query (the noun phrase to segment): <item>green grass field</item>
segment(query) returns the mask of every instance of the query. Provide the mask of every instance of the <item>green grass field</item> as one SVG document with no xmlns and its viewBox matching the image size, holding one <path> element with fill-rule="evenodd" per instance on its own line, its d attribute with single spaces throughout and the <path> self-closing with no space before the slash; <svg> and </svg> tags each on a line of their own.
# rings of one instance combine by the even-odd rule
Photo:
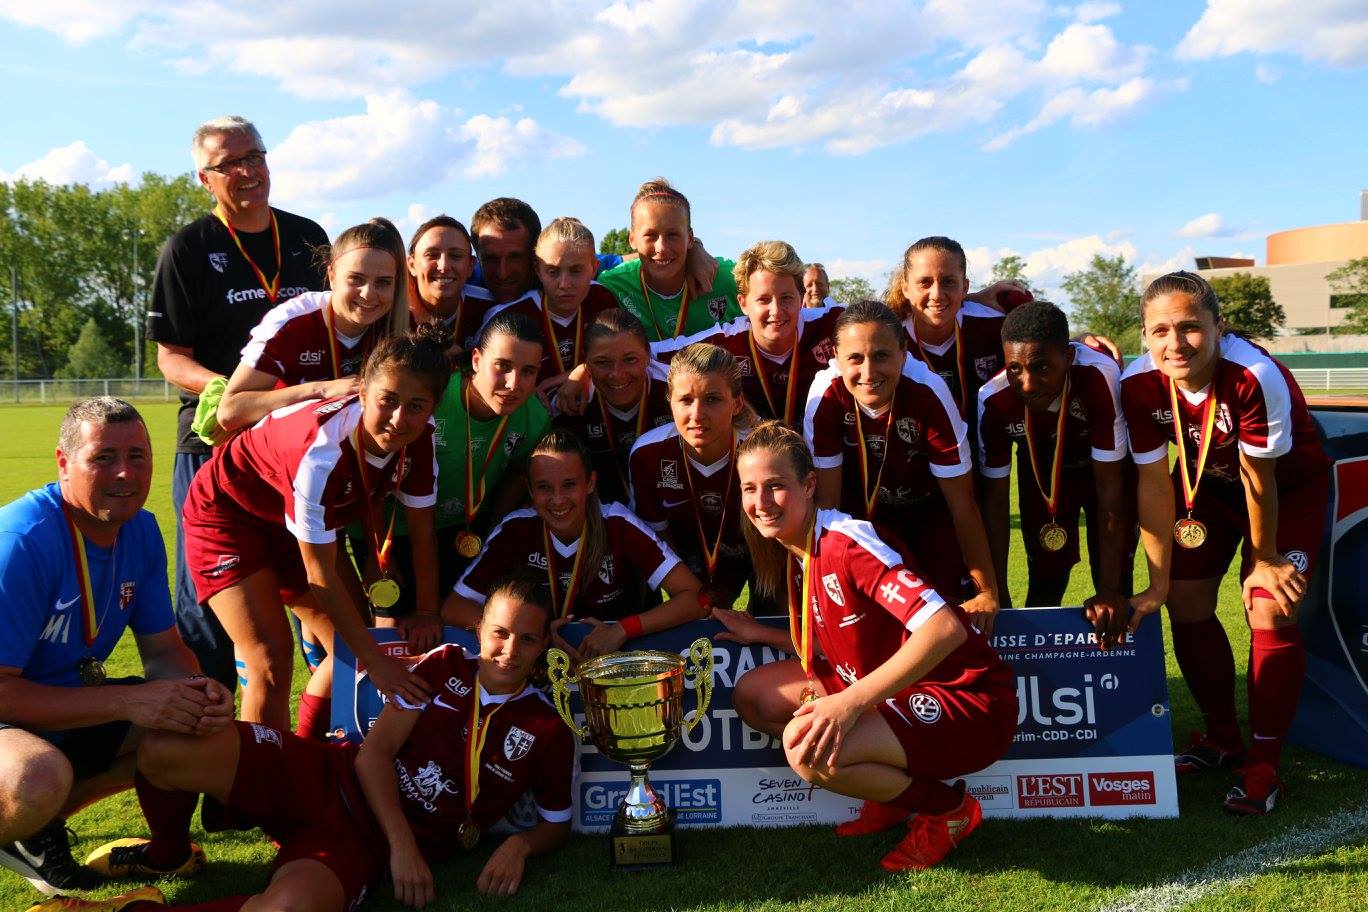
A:
<svg viewBox="0 0 1368 912">
<path fill-rule="evenodd" d="M 1361 810 L 1368 792 L 1368 773 L 1291 747 L 1285 757 L 1286 800 L 1275 815 L 1261 820 L 1231 820 L 1218 807 L 1230 780 L 1221 774 L 1180 784 L 1181 817 L 1176 820 L 989 821 L 940 868 L 924 874 L 885 875 L 876 862 L 898 838 L 895 832 L 845 841 L 825 829 L 684 831 L 678 835 L 684 862 L 673 871 L 636 875 L 609 875 L 604 838 L 576 836 L 560 854 L 533 862 L 518 896 L 503 901 L 480 897 L 472 886 L 494 840 L 438 869 L 438 909 L 575 910 L 697 910 L 701 912 L 860 910 L 1068 910 L 1101 908 L 1362 911 L 1368 903 L 1368 814 Z M 23 406 L 0 409 L 0 503 L 56 477 L 52 454 L 62 408 Z M 259 833 L 202 835 L 211 864 L 195 881 L 161 883 L 171 902 L 194 902 L 260 888 L 273 851 Z M 131 792 L 96 805 L 72 819 L 78 857 L 111 838 L 145 834 L 145 826 Z M 149 508 L 157 514 L 170 550 L 175 528 L 169 499 L 176 406 L 157 403 L 142 406 L 152 429 L 157 462 Z M 1175 740 L 1181 742 L 1200 720 L 1170 653 L 1167 661 Z M 1221 612 L 1237 656 L 1247 655 L 1248 637 L 1233 574 L 1223 587 Z M 1280 838 L 1287 848 L 1259 853 L 1267 858 L 1249 877 L 1228 881 L 1223 861 Z M 24 881 L 0 872 L 0 910 L 24 910 L 39 897 Z M 1133 898 L 1133 892 L 1177 880 L 1218 882 L 1190 903 L 1164 892 Z M 137 655 L 126 637 L 110 664 L 115 674 L 138 672 Z M 1304 832 L 1345 811 L 1359 811 L 1333 839 Z M 1024 597 L 1025 561 L 1017 549 L 1008 575 L 1016 598 Z M 383 888 L 364 907 L 375 912 L 401 908 Z M 1078 571 L 1066 602 L 1082 602 L 1086 574 Z"/>
</svg>

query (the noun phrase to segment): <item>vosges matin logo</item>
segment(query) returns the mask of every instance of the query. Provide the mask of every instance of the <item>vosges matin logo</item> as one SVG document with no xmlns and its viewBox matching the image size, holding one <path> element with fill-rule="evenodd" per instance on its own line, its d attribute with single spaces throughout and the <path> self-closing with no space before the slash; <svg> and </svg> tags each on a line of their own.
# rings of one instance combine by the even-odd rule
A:
<svg viewBox="0 0 1368 912">
<path fill-rule="evenodd" d="M 1117 806 L 1147 804 L 1155 804 L 1157 800 L 1155 780 L 1153 772 L 1137 772 L 1107 772 L 1087 774 L 1089 799 L 1089 804 L 1093 806 Z"/>
<path fill-rule="evenodd" d="M 719 824 L 722 820 L 722 790 L 720 779 L 653 780 L 651 784 L 670 808 L 675 811 L 677 822 L 683 824 Z M 628 782 L 581 782 L 580 809 L 581 822 L 585 827 L 610 825 L 618 806 L 628 789 Z"/>
</svg>

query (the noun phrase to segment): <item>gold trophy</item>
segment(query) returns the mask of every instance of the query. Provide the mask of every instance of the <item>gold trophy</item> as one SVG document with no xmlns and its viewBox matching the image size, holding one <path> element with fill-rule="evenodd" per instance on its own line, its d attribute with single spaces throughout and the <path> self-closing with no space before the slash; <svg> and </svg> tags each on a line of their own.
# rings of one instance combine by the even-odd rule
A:
<svg viewBox="0 0 1368 912">
<path fill-rule="evenodd" d="M 581 738 L 589 737 L 603 755 L 630 766 L 632 784 L 614 814 L 611 830 L 611 865 L 615 868 L 639 869 L 671 864 L 677 859 L 672 835 L 673 813 L 649 782 L 647 773 L 650 762 L 666 754 L 677 742 L 682 724 L 689 731 L 702 719 L 710 704 L 713 676 L 712 646 L 709 640 L 701 637 L 690 646 L 688 659 L 667 651 L 628 651 L 611 653 L 583 662 L 572 672 L 569 655 L 556 648 L 548 651 L 548 669 L 554 702 L 564 722 Z M 578 683 L 587 723 L 583 728 L 576 724 L 570 710 L 570 685 Z M 690 720 L 683 719 L 683 700 L 686 678 L 693 681 L 697 696 L 697 708 Z"/>
</svg>

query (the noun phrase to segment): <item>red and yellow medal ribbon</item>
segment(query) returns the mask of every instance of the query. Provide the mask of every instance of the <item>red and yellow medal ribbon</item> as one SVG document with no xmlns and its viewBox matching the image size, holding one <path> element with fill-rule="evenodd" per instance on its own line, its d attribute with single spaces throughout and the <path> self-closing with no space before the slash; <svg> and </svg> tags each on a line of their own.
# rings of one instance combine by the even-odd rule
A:
<svg viewBox="0 0 1368 912">
<path fill-rule="evenodd" d="M 624 491 L 630 490 L 629 480 L 625 471 L 626 461 L 621 456 L 614 431 L 615 426 L 605 398 L 601 392 L 597 392 L 596 397 L 604 424 L 605 437 L 613 457 L 614 465 L 622 482 Z M 633 441 L 639 438 L 643 432 L 647 413 L 647 404 L 651 380 L 649 373 L 643 380 L 642 394 L 638 403 Z"/>
<path fill-rule="evenodd" d="M 812 566 L 816 543 L 816 527 L 815 518 L 807 531 L 803 556 L 801 560 L 801 598 L 796 600 L 792 573 L 788 573 L 788 595 L 791 637 L 798 651 L 801 666 L 806 676 L 810 678 L 814 654 L 812 635 L 812 613 L 810 601 Z M 793 560 L 791 553 L 787 559 Z"/>
<path fill-rule="evenodd" d="M 1166 376 L 1165 381 L 1169 388 L 1179 467 L 1186 507 L 1190 516 L 1211 447 L 1217 404 L 1213 382 L 1208 394 L 1201 419 L 1203 428 L 1198 447 L 1195 469 L 1190 473 L 1186 456 L 1184 425 L 1180 410 L 1176 385 Z"/>
<path fill-rule="evenodd" d="M 689 292 L 687 280 L 685 282 L 681 292 L 680 304 L 676 320 L 673 336 L 666 336 L 660 326 L 654 306 L 651 301 L 651 293 L 646 284 L 643 270 L 638 271 L 639 282 L 646 308 L 650 316 L 658 340 L 681 336 L 686 322 L 689 303 Z"/>
<path fill-rule="evenodd" d="M 85 539 L 75 522 L 68 507 L 63 501 L 63 514 L 66 521 L 73 549 L 80 600 L 84 642 L 87 647 L 93 646 L 99 634 L 99 622 L 95 613 L 95 602 L 85 546 Z M 111 575 L 116 569 L 111 567 Z"/>
<path fill-rule="evenodd" d="M 897 387 L 895 385 L 893 397 L 889 400 L 887 417 L 885 423 L 885 442 L 883 455 L 871 489 L 869 482 L 869 459 L 868 448 L 862 428 L 861 408 L 858 402 L 853 402 L 857 443 L 860 449 L 859 467 L 861 471 L 862 493 L 866 508 L 865 521 L 872 521 L 875 511 L 883 472 L 887 462 L 888 453 L 892 445 L 892 434 Z"/>
<path fill-rule="evenodd" d="M 1048 489 L 1043 481 L 1038 460 L 1031 420 L 1032 410 L 1027 407 L 1024 411 L 1025 435 L 1029 458 L 1037 486 L 1045 502 L 1050 521 L 1054 522 L 1056 516 L 1061 486 L 1062 460 L 1064 445 L 1064 430 L 1067 419 L 1071 391 L 1068 375 L 1061 394 L 1059 412 L 1056 422 L 1056 436 L 1049 477 L 1050 479 Z"/>
<path fill-rule="evenodd" d="M 695 506 L 694 513 L 698 535 L 703 549 L 703 556 L 708 577 L 707 582 L 711 582 L 717 566 L 721 543 L 725 533 L 727 522 L 727 514 L 732 486 L 730 476 L 735 470 L 736 433 L 733 429 L 730 437 L 728 463 L 728 480 L 725 486 L 722 508 L 716 537 L 710 549 L 702 521 L 700 505 L 692 479 L 692 465 L 682 437 L 680 439 L 681 453 L 683 457 L 685 479 L 689 489 L 690 499 Z"/>
<path fill-rule="evenodd" d="M 543 544 L 547 559 L 547 570 L 552 602 L 557 617 L 565 617 L 569 611 L 579 587 L 581 572 L 582 559 L 586 549 L 582 533 L 572 566 L 570 582 L 565 591 L 563 599 L 558 598 L 559 581 L 555 566 L 555 553 L 551 534 L 543 521 L 542 526 Z"/>
<path fill-rule="evenodd" d="M 560 353 L 559 340 L 556 331 L 556 324 L 551 315 L 548 304 L 543 300 L 540 309 L 545 335 L 550 344 L 551 354 L 557 368 L 556 374 L 566 373 L 567 369 L 565 362 Z M 582 304 L 575 314 L 575 330 L 574 341 L 570 361 L 572 366 L 580 364 L 583 332 L 583 309 Z"/>
<path fill-rule="evenodd" d="M 276 264 L 276 274 L 269 282 L 264 273 L 247 252 L 236 232 L 222 211 L 221 207 L 215 206 L 214 214 L 228 231 L 236 246 L 255 274 L 261 286 L 265 290 L 269 303 L 273 306 L 277 301 L 281 281 L 282 267 L 280 238 L 277 220 L 273 210 L 270 213 L 270 221 Z"/>
<path fill-rule="evenodd" d="M 753 334 L 748 332 L 747 341 L 752 358 L 753 367 L 773 416 L 786 424 L 791 424 L 798 385 L 795 378 L 798 372 L 797 339 L 790 355 L 789 371 L 782 412 L 776 404 L 765 366 L 765 359 L 755 343 Z"/>
<path fill-rule="evenodd" d="M 388 527 L 383 543 L 379 538 L 372 513 L 371 488 L 363 445 L 361 441 L 361 422 L 360 419 L 354 429 L 352 440 L 360 477 L 360 485 L 365 503 L 362 519 L 376 556 L 378 568 L 382 578 L 387 575 L 389 553 L 392 545 L 397 509 L 391 509 Z M 406 449 L 406 445 L 399 451 L 396 471 L 402 474 Z"/>
<path fill-rule="evenodd" d="M 480 693 L 481 687 L 477 676 L 472 687 L 472 701 L 470 713 L 469 734 L 466 754 L 465 785 L 464 802 L 468 821 L 471 820 L 471 814 L 479 792 L 479 780 L 480 760 L 491 723 L 496 713 L 504 706 L 516 699 L 527 688 L 527 682 L 505 701 L 498 703 L 489 713 L 487 717 L 482 720 Z"/>
<path fill-rule="evenodd" d="M 966 381 L 966 372 L 964 348 L 960 325 L 957 318 L 955 326 L 955 339 L 957 380 L 959 388 L 959 405 L 962 418 L 968 419 L 968 389 Z M 914 335 L 920 356 L 924 363 L 935 372 L 935 368 L 920 339 Z"/>
<path fill-rule="evenodd" d="M 468 529 L 486 495 L 486 478 L 488 469 L 501 441 L 511 415 L 504 415 L 493 433 L 488 445 L 480 475 L 478 490 L 473 477 L 472 442 L 469 392 L 473 381 L 468 378 L 462 393 L 465 416 L 466 433 L 465 476 L 465 520 Z"/>
</svg>

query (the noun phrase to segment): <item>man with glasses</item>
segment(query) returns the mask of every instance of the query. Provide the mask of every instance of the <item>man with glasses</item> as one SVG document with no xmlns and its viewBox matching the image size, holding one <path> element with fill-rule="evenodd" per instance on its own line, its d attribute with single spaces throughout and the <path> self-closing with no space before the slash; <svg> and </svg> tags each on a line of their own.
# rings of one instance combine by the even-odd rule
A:
<svg viewBox="0 0 1368 912">
<path fill-rule="evenodd" d="M 199 180 L 214 199 L 214 210 L 185 226 L 168 240 L 158 261 L 146 336 L 157 343 L 157 366 L 182 392 L 173 480 L 173 499 L 177 522 L 175 586 L 177 624 L 186 643 L 194 650 L 205 673 L 232 688 L 236 680 L 232 645 L 215 616 L 197 601 L 185 564 L 180 515 L 191 480 L 212 450 L 191 429 L 201 393 L 209 386 L 211 395 L 236 366 L 250 333 L 272 306 L 305 292 L 325 289 L 325 271 L 315 260 L 314 249 L 329 242 L 326 232 L 314 221 L 269 207 L 270 178 L 265 146 L 254 124 L 240 117 L 228 116 L 206 122 L 194 132 L 191 149 Z"/>
</svg>

